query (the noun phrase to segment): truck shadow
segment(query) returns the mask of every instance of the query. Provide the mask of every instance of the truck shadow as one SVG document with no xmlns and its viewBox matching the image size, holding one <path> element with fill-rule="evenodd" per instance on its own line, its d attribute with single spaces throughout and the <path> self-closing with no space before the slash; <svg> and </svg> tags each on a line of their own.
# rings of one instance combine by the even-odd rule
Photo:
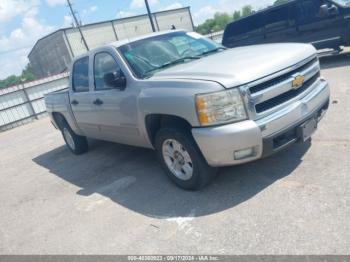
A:
<svg viewBox="0 0 350 262">
<path fill-rule="evenodd" d="M 202 216 L 222 211 L 233 207 L 253 197 L 278 180 L 292 173 L 302 161 L 302 157 L 310 147 L 310 143 L 296 144 L 287 150 L 268 158 L 235 167 L 222 168 L 218 177 L 213 183 L 203 190 L 196 192 L 191 192 L 182 190 L 173 185 L 164 174 L 156 159 L 155 153 L 151 150 L 98 141 L 92 141 L 89 153 L 79 156 L 73 156 L 64 145 L 32 159 L 35 163 L 49 170 L 51 174 L 55 175 L 81 188 L 77 193 L 85 198 L 84 201 L 96 201 L 96 195 L 106 197 L 118 204 L 144 215 L 156 218 L 163 218 L 197 216 Z"/>
</svg>

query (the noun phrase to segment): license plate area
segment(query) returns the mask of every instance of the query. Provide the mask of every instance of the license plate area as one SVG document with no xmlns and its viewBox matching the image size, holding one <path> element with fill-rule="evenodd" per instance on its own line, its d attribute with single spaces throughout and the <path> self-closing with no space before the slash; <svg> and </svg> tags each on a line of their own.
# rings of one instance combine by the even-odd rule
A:
<svg viewBox="0 0 350 262">
<path fill-rule="evenodd" d="M 317 120 L 314 118 L 308 120 L 299 126 L 297 131 L 298 135 L 302 142 L 303 142 L 307 141 L 316 130 L 317 128 Z"/>
</svg>

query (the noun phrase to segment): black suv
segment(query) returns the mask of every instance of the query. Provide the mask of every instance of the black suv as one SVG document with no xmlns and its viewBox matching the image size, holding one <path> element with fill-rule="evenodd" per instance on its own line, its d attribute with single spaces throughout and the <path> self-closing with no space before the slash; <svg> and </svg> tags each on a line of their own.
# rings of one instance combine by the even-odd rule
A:
<svg viewBox="0 0 350 262">
<path fill-rule="evenodd" d="M 223 41 L 223 45 L 227 47 L 232 47 L 256 44 L 282 42 L 297 42 L 312 43 L 317 49 L 332 48 L 340 51 L 340 46 L 350 46 L 350 0 L 293 0 L 286 3 L 275 6 L 255 13 L 251 15 L 228 24 L 224 32 Z"/>
</svg>

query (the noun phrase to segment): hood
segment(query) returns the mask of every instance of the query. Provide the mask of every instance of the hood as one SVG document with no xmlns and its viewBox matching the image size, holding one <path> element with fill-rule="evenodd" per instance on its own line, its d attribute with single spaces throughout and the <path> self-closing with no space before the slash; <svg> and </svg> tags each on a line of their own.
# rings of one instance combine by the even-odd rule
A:
<svg viewBox="0 0 350 262">
<path fill-rule="evenodd" d="M 316 50 L 312 45 L 306 44 L 287 43 L 285 44 L 272 44 L 258 45 L 234 48 L 213 54 L 203 58 L 174 66 L 155 73 L 151 78 L 152 80 L 169 79 L 188 79 L 214 81 L 219 83 L 228 88 L 245 84 L 277 72 L 293 65 L 315 54 Z"/>
</svg>

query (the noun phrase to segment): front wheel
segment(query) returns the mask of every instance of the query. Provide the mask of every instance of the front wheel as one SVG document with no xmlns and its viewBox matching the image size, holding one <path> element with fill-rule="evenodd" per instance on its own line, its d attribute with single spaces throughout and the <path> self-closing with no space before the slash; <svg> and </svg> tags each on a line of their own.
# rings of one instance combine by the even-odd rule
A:
<svg viewBox="0 0 350 262">
<path fill-rule="evenodd" d="M 217 169 L 209 166 L 200 151 L 192 136 L 188 132 L 172 128 L 164 128 L 157 133 L 156 140 L 156 149 L 159 160 L 168 177 L 179 187 L 188 190 L 197 190 L 207 185 L 216 175 Z"/>
</svg>

